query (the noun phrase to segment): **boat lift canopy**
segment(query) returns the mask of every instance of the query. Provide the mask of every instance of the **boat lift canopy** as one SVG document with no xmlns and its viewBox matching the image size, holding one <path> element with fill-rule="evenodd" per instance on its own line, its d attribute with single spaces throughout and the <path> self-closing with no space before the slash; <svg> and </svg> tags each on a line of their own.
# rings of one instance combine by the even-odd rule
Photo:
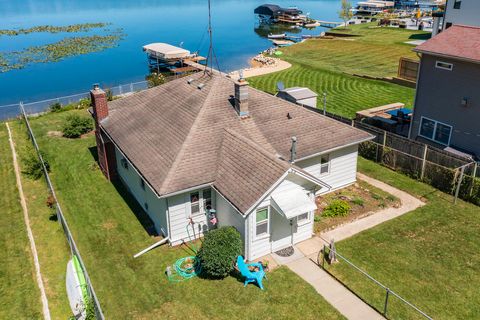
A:
<svg viewBox="0 0 480 320">
<path fill-rule="evenodd" d="M 153 58 L 164 60 L 178 60 L 188 58 L 193 56 L 190 51 L 165 43 L 152 43 L 147 45 L 143 46 L 143 50 L 149 54 Z"/>
</svg>

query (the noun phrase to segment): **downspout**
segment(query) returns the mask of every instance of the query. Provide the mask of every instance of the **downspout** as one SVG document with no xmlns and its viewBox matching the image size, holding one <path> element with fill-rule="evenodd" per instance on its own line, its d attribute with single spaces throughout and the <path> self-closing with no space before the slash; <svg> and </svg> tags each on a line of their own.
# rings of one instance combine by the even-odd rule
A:
<svg viewBox="0 0 480 320">
<path fill-rule="evenodd" d="M 418 96 L 418 90 L 420 79 L 421 70 L 422 66 L 422 55 L 419 54 L 421 53 L 416 52 L 417 57 L 418 55 L 419 61 L 419 65 L 417 73 L 417 77 L 415 94 L 413 111 L 412 114 L 412 118 L 409 129 L 408 135 L 408 139 L 411 139 L 412 129 L 414 125 L 415 116 L 416 108 L 416 104 Z"/>
</svg>

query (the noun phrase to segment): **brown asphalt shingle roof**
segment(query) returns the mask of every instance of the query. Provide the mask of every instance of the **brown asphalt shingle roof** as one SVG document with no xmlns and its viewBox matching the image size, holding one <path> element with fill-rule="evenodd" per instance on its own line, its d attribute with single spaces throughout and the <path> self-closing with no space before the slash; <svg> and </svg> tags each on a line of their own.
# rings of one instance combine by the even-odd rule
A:
<svg viewBox="0 0 480 320">
<path fill-rule="evenodd" d="M 159 195 L 165 195 L 204 184 L 218 182 L 217 169 L 226 177 L 224 161 L 233 161 L 228 158 L 222 160 L 221 155 L 233 148 L 229 143 L 238 147 L 247 154 L 238 157 L 252 157 L 258 161 L 257 152 L 250 144 L 250 148 L 231 137 L 232 133 L 250 141 L 273 157 L 290 158 L 291 136 L 296 136 L 298 141 L 297 154 L 298 159 L 309 156 L 338 147 L 363 141 L 372 137 L 367 133 L 338 122 L 312 111 L 249 87 L 249 118 L 241 119 L 233 107 L 231 98 L 234 93 L 234 81 L 219 75 L 210 76 L 199 73 L 192 76 L 175 80 L 160 86 L 109 102 L 109 116 L 100 123 L 104 130 Z M 263 185 L 250 182 L 251 193 L 244 195 L 255 199 L 238 199 L 233 202 L 238 208 L 244 208 L 247 202 L 257 200 L 262 194 Z M 260 175 L 266 163 L 252 162 L 252 173 L 244 172 L 245 175 L 254 180 L 254 173 Z M 225 193 L 235 192 L 235 184 L 226 181 L 219 184 Z M 202 89 L 196 88 L 201 82 L 205 85 Z M 194 79 L 191 84 L 187 83 L 187 79 Z M 260 170 L 253 169 L 253 163 L 257 166 Z M 225 129 L 229 130 L 230 134 L 225 134 Z"/>
<path fill-rule="evenodd" d="M 480 62 L 480 27 L 459 25 L 454 25 L 439 34 L 415 48 L 414 51 L 424 53 L 451 57 L 469 60 L 473 62 Z"/>
</svg>

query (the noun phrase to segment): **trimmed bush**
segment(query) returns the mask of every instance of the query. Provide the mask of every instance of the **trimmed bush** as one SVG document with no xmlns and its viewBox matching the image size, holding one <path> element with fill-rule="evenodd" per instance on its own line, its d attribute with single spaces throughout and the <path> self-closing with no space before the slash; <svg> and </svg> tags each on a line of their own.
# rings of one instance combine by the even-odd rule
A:
<svg viewBox="0 0 480 320">
<path fill-rule="evenodd" d="M 58 102 L 51 104 L 49 107 L 50 112 L 57 112 L 61 111 L 62 107 L 62 105 Z"/>
<path fill-rule="evenodd" d="M 213 278 L 225 278 L 233 270 L 235 261 L 238 255 L 242 254 L 242 241 L 239 232 L 234 227 L 228 226 L 210 231 L 205 234 L 202 246 L 198 252 L 197 255 L 202 267 L 202 272 L 207 276 Z"/>
<path fill-rule="evenodd" d="M 43 174 L 43 170 L 41 162 L 37 156 L 37 155 L 32 152 L 27 156 L 24 158 L 23 163 L 23 168 L 22 173 L 29 177 L 30 178 L 36 180 L 40 178 Z M 45 163 L 45 166 L 47 170 L 47 172 L 50 172 L 50 166 L 47 159 L 46 158 L 44 153 L 42 153 L 42 157 Z"/>
<path fill-rule="evenodd" d="M 340 200 L 333 200 L 323 211 L 323 216 L 328 217 L 347 216 L 350 211 L 351 207 L 350 206 L 346 201 Z"/>
<path fill-rule="evenodd" d="M 92 119 L 86 117 L 82 117 L 78 115 L 72 115 L 67 117 L 67 121 L 63 128 L 63 133 L 64 137 L 71 138 L 77 138 L 86 133 L 93 130 L 93 124 Z"/>
</svg>

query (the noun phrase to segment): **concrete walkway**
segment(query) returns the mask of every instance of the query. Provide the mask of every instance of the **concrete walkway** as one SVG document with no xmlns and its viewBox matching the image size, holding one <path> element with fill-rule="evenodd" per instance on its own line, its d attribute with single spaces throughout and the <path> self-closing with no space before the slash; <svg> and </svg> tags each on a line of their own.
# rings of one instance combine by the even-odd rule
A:
<svg viewBox="0 0 480 320">
<path fill-rule="evenodd" d="M 319 236 L 329 243 L 332 238 L 336 241 L 343 240 L 365 230 L 369 229 L 389 220 L 393 219 L 424 205 L 425 203 L 405 192 L 391 186 L 385 183 L 362 174 L 358 172 L 357 177 L 362 180 L 399 198 L 401 202 L 401 206 L 397 208 L 392 207 L 381 210 L 371 215 L 336 228 L 320 235 Z"/>
<path fill-rule="evenodd" d="M 404 214 L 424 205 L 422 201 L 402 191 L 391 186 L 362 174 L 358 174 L 358 178 L 367 182 L 372 185 L 398 197 L 401 201 L 401 206 L 398 208 L 386 208 L 366 217 L 341 226 L 337 228 L 320 235 L 320 237 L 315 237 L 297 244 L 296 247 L 304 256 L 294 261 L 291 261 L 286 264 L 290 269 L 312 285 L 320 295 L 348 319 L 356 320 L 365 319 L 385 319 L 379 313 L 364 302 L 316 264 L 318 253 L 332 238 L 336 241 L 342 240 Z"/>
<path fill-rule="evenodd" d="M 287 265 L 290 269 L 306 281 L 311 284 L 320 295 L 343 315 L 348 319 L 355 320 L 366 320 L 385 319 L 380 314 L 356 296 L 315 263 L 307 257 L 305 257 L 288 264 Z"/>
</svg>

